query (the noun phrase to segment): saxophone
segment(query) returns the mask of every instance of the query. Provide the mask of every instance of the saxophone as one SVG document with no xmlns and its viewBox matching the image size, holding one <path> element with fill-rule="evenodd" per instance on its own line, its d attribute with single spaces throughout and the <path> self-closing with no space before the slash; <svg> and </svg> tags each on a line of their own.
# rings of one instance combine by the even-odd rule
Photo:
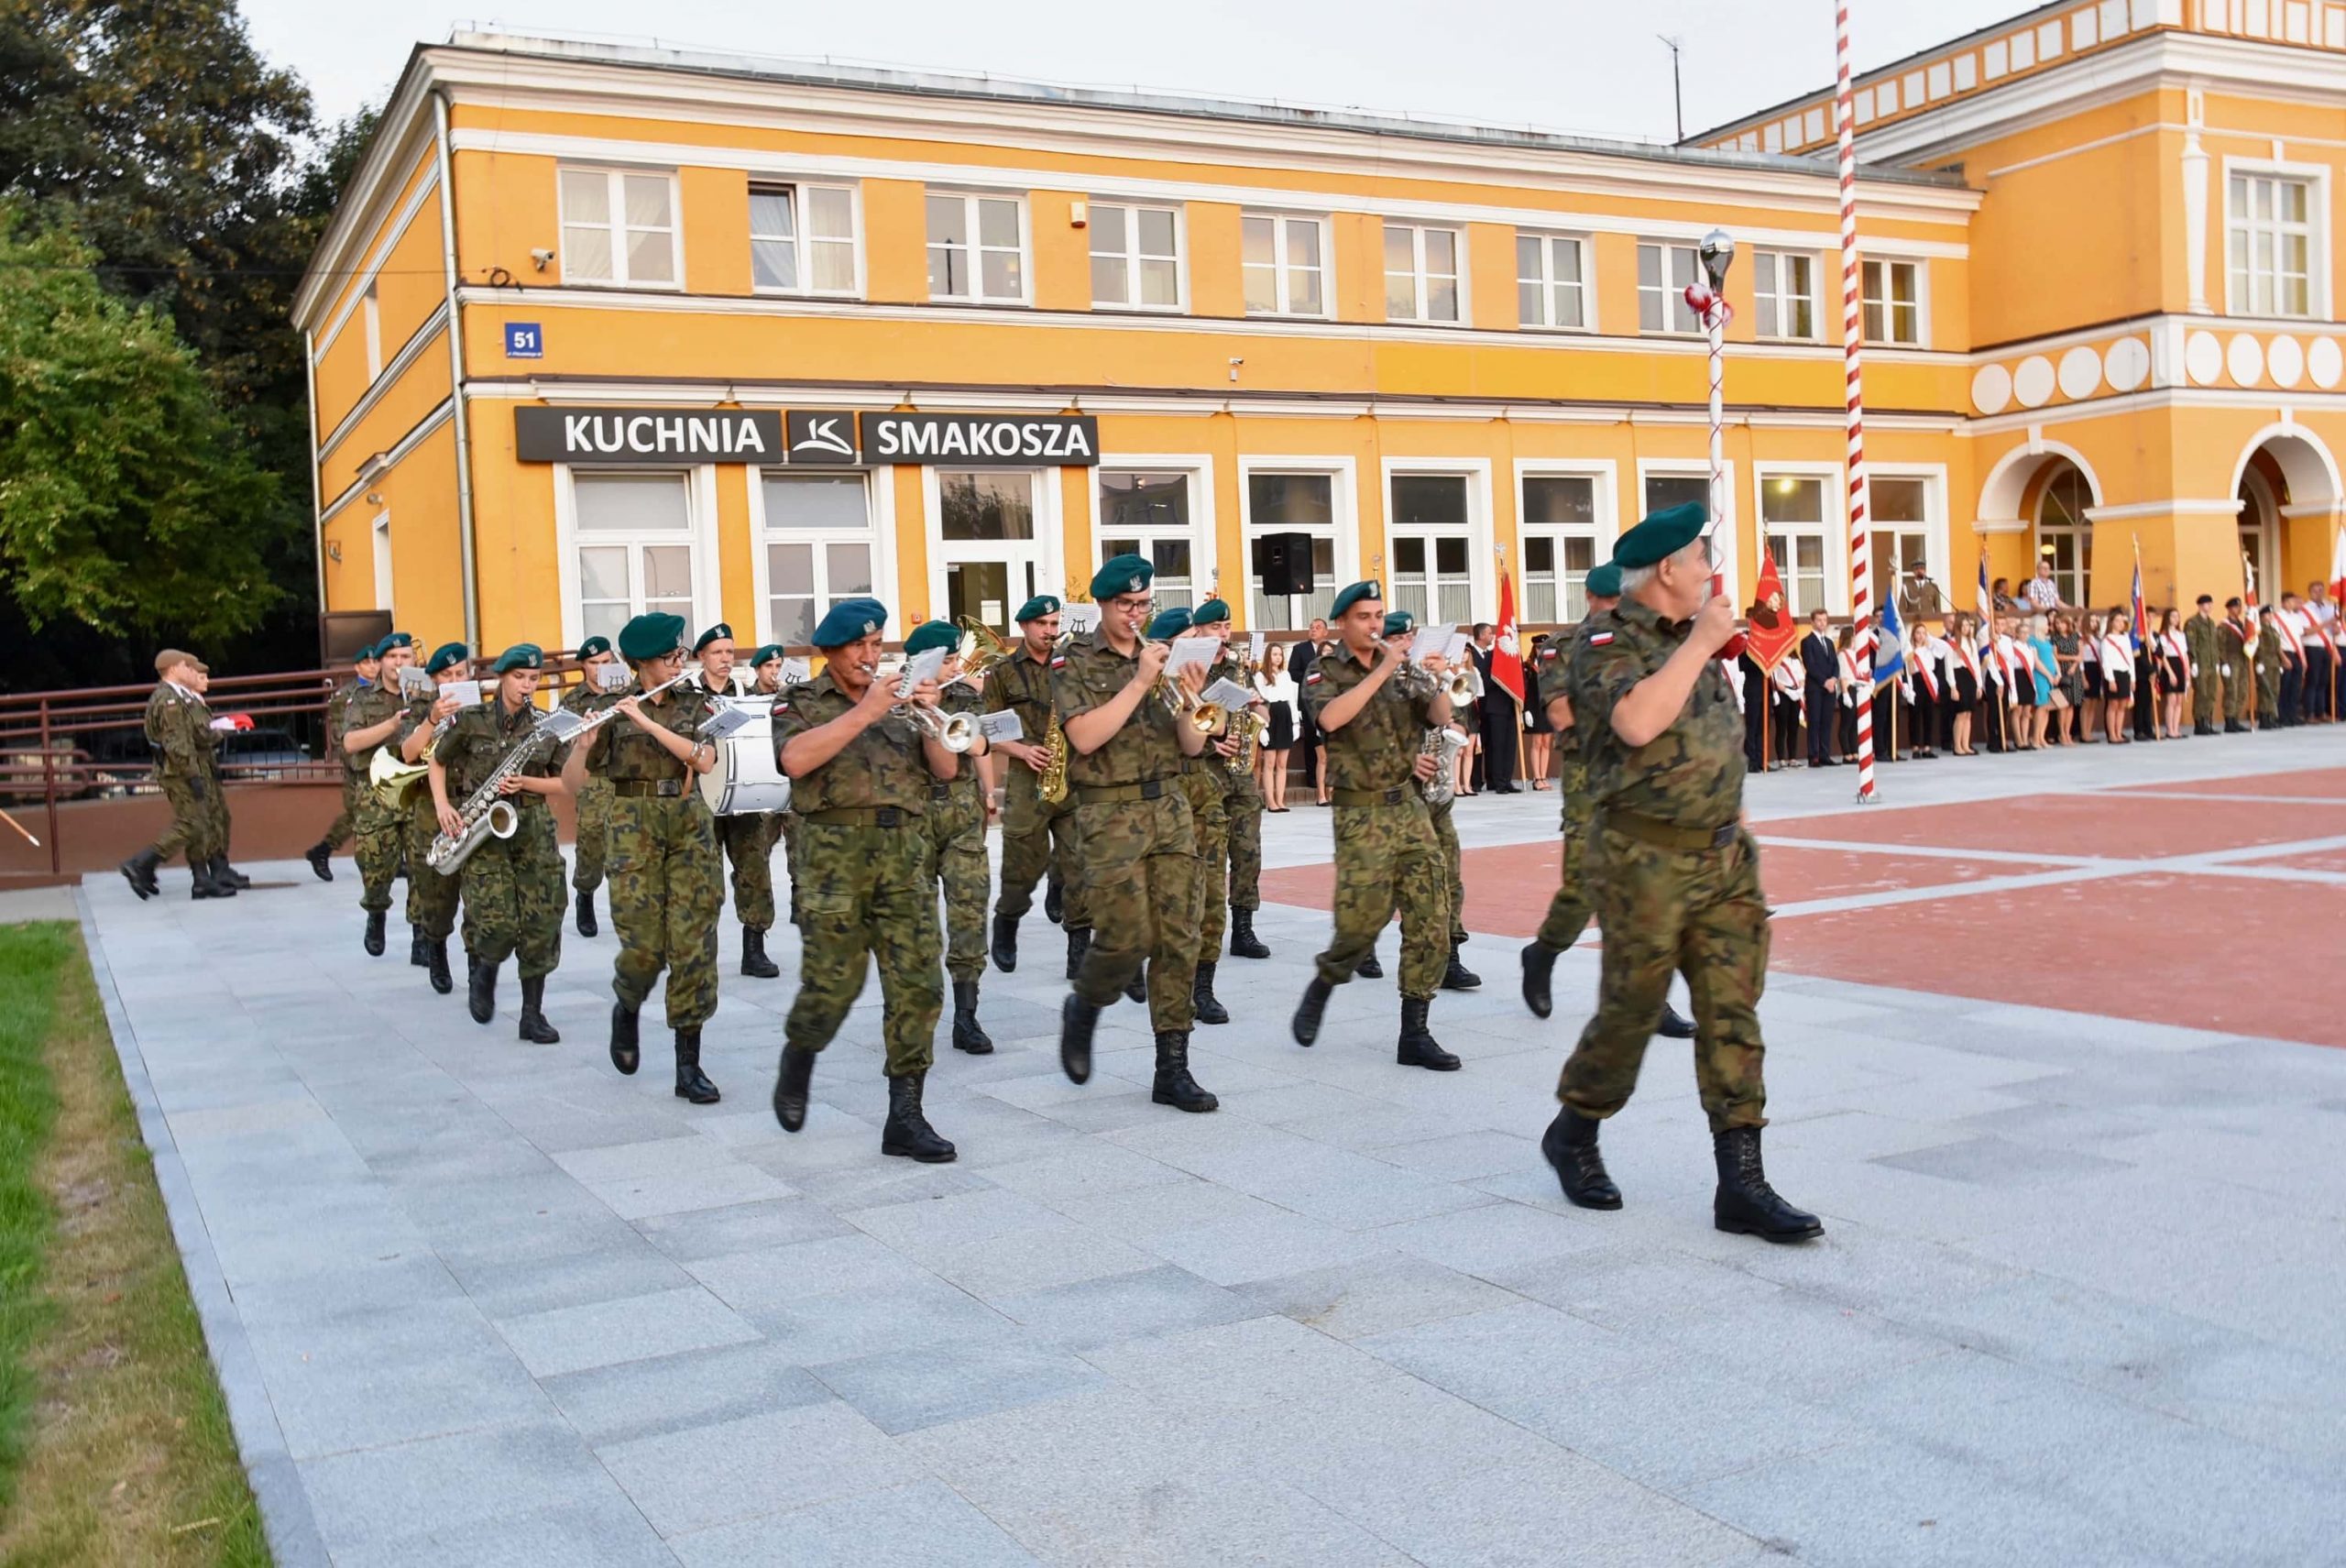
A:
<svg viewBox="0 0 2346 1568">
<path fill-rule="evenodd" d="M 1433 756 L 1438 762 L 1434 775 L 1421 784 L 1421 795 L 1431 806 L 1448 805 L 1454 797 L 1456 773 L 1455 759 L 1465 743 L 1464 737 L 1448 726 L 1436 726 L 1426 730 L 1419 754 Z"/>
<path fill-rule="evenodd" d="M 1069 746 L 1055 708 L 1051 714 L 1043 745 L 1046 756 L 1045 764 L 1039 774 L 1037 792 L 1041 804 L 1055 806 L 1065 799 L 1069 787 L 1068 773 Z"/>
</svg>

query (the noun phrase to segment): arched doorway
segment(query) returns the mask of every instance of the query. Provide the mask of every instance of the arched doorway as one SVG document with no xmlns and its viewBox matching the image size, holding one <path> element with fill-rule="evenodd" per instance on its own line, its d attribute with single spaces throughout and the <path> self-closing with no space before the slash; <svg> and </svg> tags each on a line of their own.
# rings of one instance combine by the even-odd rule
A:
<svg viewBox="0 0 2346 1568">
<path fill-rule="evenodd" d="M 2342 495 L 2339 469 L 2329 449 L 2305 426 L 2286 422 L 2266 426 L 2246 443 L 2235 469 L 2234 493 L 2243 505 L 2238 522 L 2240 548 L 2253 574 L 2259 601 L 2272 603 L 2310 574 L 2327 575 L 2330 544 Z"/>
<path fill-rule="evenodd" d="M 2259 451 L 2242 471 L 2237 496 L 2242 506 L 2237 524 L 2240 552 L 2250 572 L 2249 583 L 2260 602 L 2277 604 L 2281 589 L 2277 583 L 2278 561 L 2278 522 L 2281 509 L 2286 502 L 2286 481 L 2268 455 Z"/>
<path fill-rule="evenodd" d="M 2084 474 L 2072 463 L 2058 457 L 2050 459 L 2034 485 L 2034 544 L 2032 553 L 2032 576 L 2035 561 L 2050 561 L 2062 604 L 2072 606 L 2086 605 L 2091 586 L 2093 528 L 2088 513 L 2097 500 Z"/>
</svg>

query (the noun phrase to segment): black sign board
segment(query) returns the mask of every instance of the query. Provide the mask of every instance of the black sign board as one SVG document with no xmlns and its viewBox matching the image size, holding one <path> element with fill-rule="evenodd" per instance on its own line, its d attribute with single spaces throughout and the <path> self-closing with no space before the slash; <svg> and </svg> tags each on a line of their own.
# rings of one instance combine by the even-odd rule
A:
<svg viewBox="0 0 2346 1568">
<path fill-rule="evenodd" d="M 857 428 L 855 413 L 839 410 L 793 410 L 786 414 L 787 462 L 804 465 L 857 465 L 861 459 L 856 444 Z"/>
<path fill-rule="evenodd" d="M 862 461 L 874 465 L 905 464 L 920 466 L 1095 466 L 1099 460 L 1098 421 L 1093 416 L 1003 414 L 992 415 L 864 412 L 861 420 Z"/>
<path fill-rule="evenodd" d="M 516 445 L 519 460 L 581 465 L 630 465 L 653 462 L 773 464 L 783 460 L 783 418 L 778 411 L 624 407 L 552 408 L 516 408 Z"/>
</svg>

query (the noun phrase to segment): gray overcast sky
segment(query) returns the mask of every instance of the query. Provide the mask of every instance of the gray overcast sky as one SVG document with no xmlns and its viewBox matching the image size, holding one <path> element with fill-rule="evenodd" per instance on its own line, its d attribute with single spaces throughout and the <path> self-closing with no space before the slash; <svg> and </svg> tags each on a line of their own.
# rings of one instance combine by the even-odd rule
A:
<svg viewBox="0 0 2346 1568">
<path fill-rule="evenodd" d="M 1443 115 L 1484 122 L 1667 140 L 1673 133 L 1669 57 L 1657 33 L 1683 38 L 1686 128 L 1690 133 L 1828 82 L 1833 71 L 1833 0 L 1182 0 L 1157 5 L 1036 0 L 988 5 L 961 0 L 885 0 L 840 7 L 728 0 L 665 0 L 656 5 L 577 0 L 474 17 L 436 5 L 321 5 L 314 0 L 244 0 L 257 45 L 310 82 L 323 117 L 336 118 L 387 93 L 415 41 L 443 41 L 454 25 L 592 35 L 761 53 L 912 66 Z M 2029 8 L 2028 0 L 1851 0 L 1858 69 L 1864 70 Z"/>
</svg>

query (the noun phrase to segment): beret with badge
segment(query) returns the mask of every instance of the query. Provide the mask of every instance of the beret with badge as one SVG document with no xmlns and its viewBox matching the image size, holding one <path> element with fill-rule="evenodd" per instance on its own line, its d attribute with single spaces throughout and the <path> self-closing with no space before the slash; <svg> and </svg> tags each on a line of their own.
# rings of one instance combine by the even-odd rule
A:
<svg viewBox="0 0 2346 1568">
<path fill-rule="evenodd" d="M 702 652 L 714 641 L 721 640 L 729 641 L 733 640 L 733 633 L 729 624 L 721 621 L 712 625 L 701 632 L 692 644 L 692 652 L 696 655 Z"/>
<path fill-rule="evenodd" d="M 1091 583 L 1091 598 L 1102 601 L 1126 595 L 1146 591 L 1153 581 L 1154 568 L 1148 561 L 1136 554 L 1127 554 L 1113 557 L 1103 563 Z"/>
<path fill-rule="evenodd" d="M 1355 605 L 1365 601 L 1383 602 L 1383 596 L 1380 584 L 1375 580 L 1365 580 L 1347 586 L 1336 595 L 1331 612 L 1332 617 L 1341 617 Z"/>
<path fill-rule="evenodd" d="M 1020 607 L 1014 618 L 1014 621 L 1022 624 L 1060 612 L 1062 606 L 1061 599 L 1047 594 L 1038 594 Z"/>
<path fill-rule="evenodd" d="M 1189 629 L 1193 623 L 1191 612 L 1186 609 L 1175 608 L 1163 610 L 1150 622 L 1146 634 L 1151 641 L 1170 641 Z"/>
<path fill-rule="evenodd" d="M 1192 614 L 1192 624 L 1200 626 L 1233 620 L 1233 612 L 1228 603 L 1220 598 L 1213 598 L 1200 605 Z"/>
<path fill-rule="evenodd" d="M 541 670 L 543 665 L 543 650 L 536 644 L 524 642 L 512 645 L 499 655 L 492 666 L 493 673 L 501 675 L 518 670 Z"/>
<path fill-rule="evenodd" d="M 958 649 L 961 634 L 952 623 L 942 620 L 931 620 L 922 624 L 906 637 L 904 651 L 908 659 L 936 649 Z"/>
<path fill-rule="evenodd" d="M 460 641 L 452 641 L 441 645 L 433 650 L 425 663 L 426 674 L 435 675 L 466 662 L 469 656 L 467 646 Z"/>
<path fill-rule="evenodd" d="M 596 634 L 586 639 L 578 645 L 575 656 L 581 661 L 611 652 L 612 644 L 608 638 Z"/>
<path fill-rule="evenodd" d="M 1404 609 L 1387 612 L 1383 623 L 1382 635 L 1387 639 L 1413 633 L 1417 627 L 1416 618 Z"/>
<path fill-rule="evenodd" d="M 810 638 L 815 647 L 826 649 L 840 647 L 880 633 L 889 618 L 884 605 L 872 598 L 854 598 L 838 601 L 824 617 Z"/>
<path fill-rule="evenodd" d="M 1701 536 L 1708 518 L 1703 503 L 1689 501 L 1653 513 L 1619 537 L 1614 554 L 1614 564 L 1625 570 L 1651 566 L 1686 547 Z"/>
<path fill-rule="evenodd" d="M 618 649 L 624 659 L 640 663 L 663 658 L 680 651 L 685 632 L 685 623 L 681 616 L 662 612 L 653 612 L 633 617 L 621 629 L 618 638 Z"/>
</svg>

